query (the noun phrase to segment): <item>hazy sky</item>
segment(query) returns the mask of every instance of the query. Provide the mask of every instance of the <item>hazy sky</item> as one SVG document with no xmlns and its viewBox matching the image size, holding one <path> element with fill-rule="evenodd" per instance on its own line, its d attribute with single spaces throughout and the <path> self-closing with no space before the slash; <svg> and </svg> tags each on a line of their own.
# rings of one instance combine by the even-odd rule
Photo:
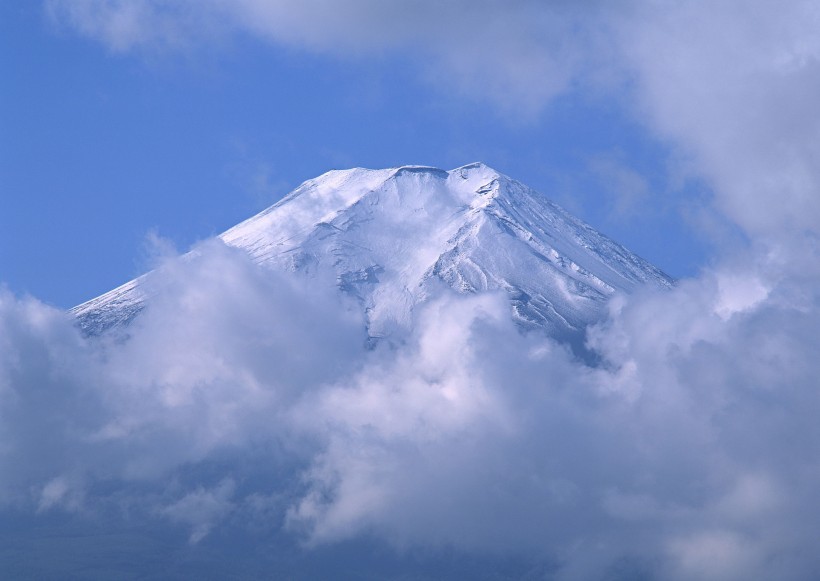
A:
<svg viewBox="0 0 820 581">
<path fill-rule="evenodd" d="M 11 578 L 126 575 L 148 578 L 421 578 L 683 580 L 812 579 L 819 569 L 820 357 L 820 9 L 815 1 L 679 1 L 321 0 L 51 0 L 2 4 L 2 48 L 0 286 L 0 575 Z M 680 279 L 673 290 L 616 297 L 605 319 L 587 330 L 587 346 L 599 356 L 594 367 L 540 333 L 521 334 L 512 324 L 505 299 L 489 294 L 432 293 L 395 346 L 366 350 L 362 317 L 331 284 L 256 267 L 243 252 L 206 240 L 188 260 L 179 254 L 271 203 L 303 180 L 332 168 L 420 163 L 452 168 L 478 159 L 538 189 Z M 158 282 L 150 308 L 120 337 L 83 338 L 62 309 L 105 291 L 151 266 Z"/>
</svg>

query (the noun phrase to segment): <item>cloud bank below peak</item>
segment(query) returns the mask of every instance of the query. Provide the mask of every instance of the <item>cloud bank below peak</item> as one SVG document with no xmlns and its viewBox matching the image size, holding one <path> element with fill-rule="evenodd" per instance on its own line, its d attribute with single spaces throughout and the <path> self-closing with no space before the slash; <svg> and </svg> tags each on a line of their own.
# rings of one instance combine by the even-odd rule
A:
<svg viewBox="0 0 820 581">
<path fill-rule="evenodd" d="M 86 566 L 100 555 L 65 532 L 104 522 L 113 538 L 132 530 L 200 555 L 182 566 L 187 576 L 209 570 L 203 555 L 244 555 L 264 571 L 285 572 L 290 559 L 346 555 L 356 545 L 372 556 L 356 565 L 372 571 L 385 561 L 424 577 L 493 577 L 515 562 L 523 570 L 546 570 L 556 579 L 598 578 L 615 571 L 624 578 L 688 579 L 805 578 L 819 566 L 809 545 L 817 536 L 816 472 L 818 395 L 815 338 L 820 319 L 820 297 L 804 283 L 820 280 L 816 270 L 797 282 L 772 262 L 713 272 L 667 291 L 613 304 L 610 318 L 589 331 L 590 344 L 603 363 L 591 368 L 549 338 L 516 330 L 503 296 L 438 294 L 419 311 L 402 346 L 368 349 L 361 317 L 332 285 L 255 266 L 245 254 L 214 241 L 198 248 L 194 259 L 169 257 L 156 272 L 163 289 L 143 316 L 130 326 L 128 340 L 82 339 L 65 314 L 32 300 L 0 294 L 0 513 L 15 516 L 14 541 L 29 553 L 38 551 L 38 531 L 52 530 L 52 550 L 74 552 L 73 562 Z M 155 575 L 164 562 L 136 546 L 142 572 Z M 452 556 L 470 561 L 479 553 L 494 561 L 477 575 Z M 27 574 L 38 573 L 41 559 L 32 559 Z M 294 570 L 306 575 L 305 561 Z"/>
</svg>

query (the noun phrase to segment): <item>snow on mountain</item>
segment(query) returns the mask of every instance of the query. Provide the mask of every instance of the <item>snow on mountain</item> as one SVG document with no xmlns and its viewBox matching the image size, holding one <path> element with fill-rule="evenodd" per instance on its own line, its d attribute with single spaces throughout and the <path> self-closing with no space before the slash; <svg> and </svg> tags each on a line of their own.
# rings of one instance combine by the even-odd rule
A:
<svg viewBox="0 0 820 581">
<path fill-rule="evenodd" d="M 424 302 L 436 286 L 446 285 L 461 293 L 502 290 L 509 298 L 513 319 L 523 328 L 540 328 L 559 339 L 578 344 L 586 326 L 602 317 L 607 300 L 616 292 L 628 293 L 640 285 L 671 286 L 672 278 L 571 215 L 539 193 L 478 162 L 449 171 L 415 165 L 383 170 L 355 169 L 331 171 L 307 181 L 276 204 L 219 236 L 226 244 L 246 250 L 259 265 L 283 268 L 310 276 L 330 271 L 341 290 L 358 298 L 365 312 L 371 338 L 388 337 L 410 326 L 414 307 Z M 85 333 L 96 334 L 128 323 L 150 302 L 143 280 L 150 273 L 72 309 Z"/>
</svg>

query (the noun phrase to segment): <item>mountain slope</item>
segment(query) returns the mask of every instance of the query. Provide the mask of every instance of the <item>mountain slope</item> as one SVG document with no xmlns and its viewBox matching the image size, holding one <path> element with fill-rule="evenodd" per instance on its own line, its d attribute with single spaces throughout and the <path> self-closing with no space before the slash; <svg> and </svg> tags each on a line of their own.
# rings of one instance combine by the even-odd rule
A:
<svg viewBox="0 0 820 581">
<path fill-rule="evenodd" d="M 437 286 L 446 285 L 461 293 L 504 290 L 509 298 L 513 318 L 523 328 L 541 328 L 557 338 L 577 342 L 585 326 L 601 317 L 607 299 L 618 291 L 628 293 L 641 284 L 668 287 L 673 281 L 664 273 L 574 217 L 538 193 L 478 162 L 451 171 L 415 166 L 381 170 L 356 169 L 332 171 L 307 181 L 272 207 L 221 234 L 224 243 L 246 250 L 258 264 L 311 274 L 330 271 L 341 290 L 357 297 L 365 311 L 371 338 L 385 337 L 409 327 L 414 307 L 423 302 Z M 140 278 L 72 309 L 84 331 L 92 335 L 129 322 L 146 306 L 147 296 Z"/>
</svg>

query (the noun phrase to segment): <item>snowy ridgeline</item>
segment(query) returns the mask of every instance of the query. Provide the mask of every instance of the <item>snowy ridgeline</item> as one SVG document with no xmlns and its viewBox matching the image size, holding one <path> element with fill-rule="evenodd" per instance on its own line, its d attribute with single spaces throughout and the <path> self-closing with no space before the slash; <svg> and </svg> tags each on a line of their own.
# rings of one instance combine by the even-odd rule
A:
<svg viewBox="0 0 820 581">
<path fill-rule="evenodd" d="M 307 181 L 274 205 L 219 236 L 226 244 L 245 250 L 257 264 L 315 276 L 331 275 L 341 290 L 355 297 L 363 308 L 371 338 L 389 337 L 410 327 L 413 310 L 443 284 L 462 294 L 489 291 L 505 292 L 510 301 L 512 317 L 524 329 L 541 328 L 556 338 L 574 343 L 583 336 L 583 329 L 603 315 L 606 301 L 616 292 L 629 293 L 642 284 L 668 288 L 673 280 L 666 274 L 563 210 L 542 195 L 478 162 L 451 171 L 415 166 L 380 170 L 356 169 L 332 171 Z M 96 334 L 130 323 L 150 302 L 148 274 L 72 309 L 85 333 Z"/>
</svg>

